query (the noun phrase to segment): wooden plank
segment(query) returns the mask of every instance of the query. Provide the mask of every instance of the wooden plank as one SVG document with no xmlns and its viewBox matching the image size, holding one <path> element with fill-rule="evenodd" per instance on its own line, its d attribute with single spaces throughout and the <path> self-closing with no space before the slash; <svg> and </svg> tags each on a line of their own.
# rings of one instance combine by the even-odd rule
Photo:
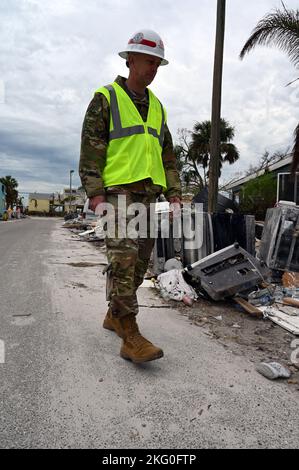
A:
<svg viewBox="0 0 299 470">
<path fill-rule="evenodd" d="M 283 304 L 294 306 L 299 308 L 299 300 L 297 299 L 286 297 L 284 298 L 283 299 Z"/>
<path fill-rule="evenodd" d="M 244 299 L 240 297 L 234 297 L 234 299 L 237 303 L 243 307 L 245 311 L 255 317 L 259 318 L 263 318 L 263 312 L 253 305 L 248 302 Z"/>
</svg>

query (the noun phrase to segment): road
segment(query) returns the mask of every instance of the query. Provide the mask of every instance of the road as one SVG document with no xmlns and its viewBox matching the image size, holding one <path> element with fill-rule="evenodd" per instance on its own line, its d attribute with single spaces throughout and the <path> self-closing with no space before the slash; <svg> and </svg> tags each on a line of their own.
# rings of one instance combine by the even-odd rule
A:
<svg viewBox="0 0 299 470">
<path fill-rule="evenodd" d="M 0 223 L 1 278 L 0 283 L 0 339 L 5 346 L 5 360 L 0 365 L 0 448 L 97 448 L 101 449 L 144 448 L 196 449 L 203 448 L 299 448 L 299 395 L 281 382 L 270 381 L 258 374 L 253 363 L 244 356 L 234 354 L 206 335 L 202 330 L 191 325 L 187 318 L 174 309 L 161 308 L 161 302 L 153 289 L 141 287 L 139 297 L 141 307 L 138 321 L 145 336 L 164 349 L 165 357 L 147 364 L 135 365 L 119 357 L 120 340 L 114 333 L 104 330 L 101 325 L 106 311 L 105 292 L 105 280 L 101 270 L 106 261 L 103 249 L 77 241 L 77 237 L 62 227 L 59 220 L 33 218 L 9 223 Z"/>
</svg>

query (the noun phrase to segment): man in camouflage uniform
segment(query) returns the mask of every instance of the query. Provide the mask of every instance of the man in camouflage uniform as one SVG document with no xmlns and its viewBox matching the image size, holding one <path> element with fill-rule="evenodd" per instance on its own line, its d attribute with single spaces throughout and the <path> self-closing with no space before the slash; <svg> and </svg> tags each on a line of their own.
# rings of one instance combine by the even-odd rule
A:
<svg viewBox="0 0 299 470">
<path fill-rule="evenodd" d="M 181 191 L 179 176 L 177 170 L 171 135 L 165 122 L 164 135 L 160 150 L 163 165 L 162 166 L 167 188 L 155 183 L 149 177 L 139 180 L 108 186 L 103 177 L 110 142 L 111 130 L 110 109 L 112 105 L 103 93 L 97 92 L 94 96 L 87 110 L 83 125 L 80 163 L 79 170 L 82 183 L 90 200 L 90 207 L 93 211 L 98 206 L 107 202 L 115 208 L 116 222 L 119 209 L 118 200 L 119 195 L 125 196 L 127 209 L 131 203 L 143 203 L 147 212 L 147 238 L 137 238 L 120 237 L 117 223 L 115 237 L 106 237 L 106 243 L 108 263 L 107 276 L 107 300 L 109 300 L 109 308 L 103 324 L 104 328 L 115 331 L 123 340 L 120 355 L 137 363 L 158 359 L 164 355 L 162 349 L 155 346 L 140 334 L 136 321 L 138 306 L 136 293 L 143 280 L 154 244 L 149 232 L 150 212 L 150 204 L 155 202 L 162 190 L 171 204 L 180 203 Z M 137 34 L 130 40 L 126 50 L 118 55 L 125 58 L 130 71 L 128 79 L 118 76 L 115 81 L 132 101 L 142 118 L 143 122 L 147 121 L 149 106 L 149 93 L 147 86 L 153 81 L 159 66 L 168 63 L 164 58 L 164 46 L 158 35 L 152 31 L 146 30 Z M 127 223 L 134 217 L 123 213 Z M 128 157 L 134 159 L 134 154 Z"/>
</svg>

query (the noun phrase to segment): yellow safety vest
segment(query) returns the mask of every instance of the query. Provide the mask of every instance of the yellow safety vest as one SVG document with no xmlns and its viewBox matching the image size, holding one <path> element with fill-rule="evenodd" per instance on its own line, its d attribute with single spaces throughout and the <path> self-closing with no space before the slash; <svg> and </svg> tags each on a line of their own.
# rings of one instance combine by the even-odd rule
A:
<svg viewBox="0 0 299 470">
<path fill-rule="evenodd" d="M 107 148 L 106 161 L 102 176 L 105 187 L 136 182 L 147 178 L 151 178 L 154 184 L 167 188 L 166 180 L 162 158 L 162 151 L 166 118 L 165 110 L 160 102 L 153 93 L 149 90 L 149 107 L 147 121 L 144 122 L 134 103 L 122 87 L 115 82 L 113 84 L 98 89 L 95 93 L 100 93 L 104 94 L 110 105 L 110 118 L 109 143 Z"/>
</svg>

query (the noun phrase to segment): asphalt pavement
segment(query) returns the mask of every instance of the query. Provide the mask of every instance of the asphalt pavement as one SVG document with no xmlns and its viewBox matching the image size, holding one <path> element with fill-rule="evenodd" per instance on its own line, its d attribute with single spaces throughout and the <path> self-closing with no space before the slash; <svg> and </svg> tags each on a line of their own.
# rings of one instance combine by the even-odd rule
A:
<svg viewBox="0 0 299 470">
<path fill-rule="evenodd" d="M 283 381 L 270 381 L 256 372 L 255 364 L 242 355 L 236 355 L 212 339 L 173 308 L 161 308 L 162 302 L 153 289 L 142 287 L 139 292 L 140 313 L 138 319 L 143 334 L 164 350 L 165 358 L 141 365 L 135 365 L 119 356 L 121 341 L 115 334 L 102 328 L 102 322 L 106 312 L 105 281 L 102 270 L 106 262 L 104 250 L 91 244 L 78 241 L 78 237 L 60 226 L 61 220 L 34 218 L 8 223 L 0 223 L 0 245 L 1 267 L 0 290 L 0 340 L 5 346 L 5 360 L 0 365 L 0 448 L 88 448 L 111 449 L 137 448 L 152 449 L 247 448 L 299 448 L 298 393 L 284 386 Z"/>
</svg>

